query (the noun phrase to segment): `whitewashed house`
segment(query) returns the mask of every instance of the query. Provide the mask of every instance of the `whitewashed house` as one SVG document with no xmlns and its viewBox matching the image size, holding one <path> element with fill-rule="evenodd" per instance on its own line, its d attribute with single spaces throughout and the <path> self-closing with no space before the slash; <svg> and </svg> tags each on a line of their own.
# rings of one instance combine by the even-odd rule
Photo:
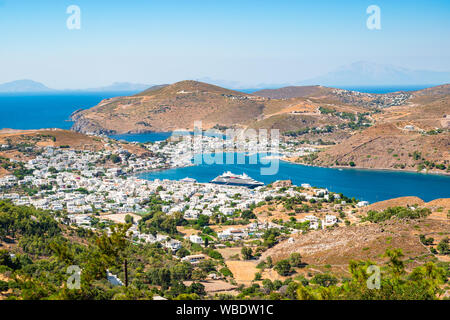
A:
<svg viewBox="0 0 450 320">
<path fill-rule="evenodd" d="M 189 238 L 189 239 L 192 243 L 199 244 L 203 244 L 203 240 L 200 236 L 196 235 L 191 235 Z"/>
</svg>

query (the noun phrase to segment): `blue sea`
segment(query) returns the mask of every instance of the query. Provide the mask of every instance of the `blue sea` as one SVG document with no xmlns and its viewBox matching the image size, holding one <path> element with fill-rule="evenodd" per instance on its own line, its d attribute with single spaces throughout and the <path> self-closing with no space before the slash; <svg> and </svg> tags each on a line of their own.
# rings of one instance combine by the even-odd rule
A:
<svg viewBox="0 0 450 320">
<path fill-rule="evenodd" d="M 162 141 L 167 139 L 172 136 L 172 132 L 148 132 L 150 133 L 132 134 L 126 134 L 110 135 L 109 137 L 113 139 L 121 141 L 121 140 L 131 142 L 135 142 L 144 143 L 149 142 Z"/>
<path fill-rule="evenodd" d="M 193 178 L 200 182 L 207 182 L 227 171 L 239 174 L 245 173 L 257 180 L 268 184 L 277 180 L 292 180 L 294 184 L 299 185 L 303 183 L 308 183 L 313 186 L 327 188 L 331 191 L 344 194 L 349 197 L 353 197 L 371 202 L 375 202 L 403 196 L 416 196 L 427 202 L 437 198 L 450 198 L 450 177 L 446 176 L 405 172 L 400 172 L 377 170 L 343 169 L 324 168 L 300 165 L 282 161 L 279 162 L 279 169 L 277 175 L 261 175 L 261 167 L 268 167 L 267 163 L 250 164 L 247 156 L 246 164 L 237 164 L 237 158 L 234 153 L 235 164 L 208 164 L 202 163 L 195 166 L 143 173 L 138 177 L 149 180 L 161 179 L 178 180 L 187 177 Z M 224 163 L 226 157 L 222 157 Z"/>
<path fill-rule="evenodd" d="M 406 86 L 361 86 L 353 87 L 355 86 L 350 87 L 344 86 L 338 88 L 343 89 L 365 93 L 379 94 L 383 94 L 401 91 L 412 91 L 421 90 L 427 88 L 435 86 L 433 85 L 408 85 Z"/>
<path fill-rule="evenodd" d="M 109 137 L 116 140 L 122 141 L 143 143 L 150 142 L 162 141 L 167 139 L 172 136 L 178 136 L 191 135 L 195 132 L 183 131 L 174 131 L 172 132 L 152 132 L 136 134 L 126 134 L 110 135 Z M 206 136 L 219 137 L 226 138 L 226 135 L 219 133 L 205 131 L 199 134 Z"/>
<path fill-rule="evenodd" d="M 367 93 L 378 94 L 382 94 L 395 92 L 402 91 L 412 91 L 421 90 L 427 88 L 435 86 L 433 85 L 406 85 L 404 86 L 340 86 L 336 88 Z M 263 89 L 278 89 L 276 88 L 272 88 L 248 89 L 239 89 L 238 91 L 244 92 L 250 94 Z M 335 87 L 334 85 L 329 87 Z"/>
<path fill-rule="evenodd" d="M 71 114 L 78 109 L 85 109 L 90 108 L 96 105 L 102 100 L 108 98 L 127 95 L 137 93 L 135 92 L 103 92 L 99 93 L 79 93 L 25 94 L 0 94 L 0 129 L 6 128 L 17 129 L 29 129 L 52 128 L 71 129 L 72 123 L 69 119 Z"/>
<path fill-rule="evenodd" d="M 274 176 L 260 176 L 260 165 L 224 165 L 218 164 L 208 165 L 204 164 L 185 168 L 174 169 L 143 174 L 141 178 L 150 179 L 180 179 L 188 176 L 196 179 L 200 182 L 207 182 L 227 170 L 240 174 L 244 172 L 256 179 L 266 183 L 282 179 L 290 179 L 296 184 L 307 183 L 319 187 L 325 187 L 334 192 L 341 192 L 348 196 L 372 202 L 403 196 L 417 196 L 426 201 L 438 198 L 450 197 L 450 177 L 444 176 L 413 173 L 348 169 L 343 170 L 303 166 L 280 161 L 279 172 Z M 81 108 L 86 109 L 94 106 L 104 99 L 119 96 L 132 94 L 136 92 L 103 92 L 99 93 L 77 93 L 26 95 L 12 94 L 0 94 L 0 128 L 25 129 L 54 128 L 70 129 L 72 124 L 69 120 L 70 115 L 75 111 Z M 166 140 L 172 133 L 170 132 L 111 136 L 116 139 L 129 141 L 148 142 Z M 405 90 L 405 87 L 393 87 L 389 89 L 385 88 L 381 90 L 389 92 Z M 365 88 L 369 91 L 374 92 L 373 88 Z M 413 90 L 420 89 L 415 87 L 409 89 Z"/>
</svg>

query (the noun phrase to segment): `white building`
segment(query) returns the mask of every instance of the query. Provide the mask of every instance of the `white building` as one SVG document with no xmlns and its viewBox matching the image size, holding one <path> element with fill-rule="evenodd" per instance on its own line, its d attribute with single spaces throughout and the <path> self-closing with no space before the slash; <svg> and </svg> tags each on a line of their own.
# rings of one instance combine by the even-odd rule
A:
<svg viewBox="0 0 450 320">
<path fill-rule="evenodd" d="M 357 203 L 357 207 L 361 207 L 368 206 L 369 204 L 369 202 L 367 201 L 361 201 Z"/>
<path fill-rule="evenodd" d="M 189 239 L 192 243 L 199 244 L 203 244 L 203 240 L 200 236 L 196 235 L 191 235 L 189 238 Z"/>
</svg>

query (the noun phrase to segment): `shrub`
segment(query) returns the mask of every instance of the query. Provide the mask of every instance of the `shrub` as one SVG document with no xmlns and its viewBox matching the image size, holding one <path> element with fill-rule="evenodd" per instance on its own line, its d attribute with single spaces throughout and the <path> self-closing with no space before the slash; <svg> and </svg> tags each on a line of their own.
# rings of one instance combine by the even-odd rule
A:
<svg viewBox="0 0 450 320">
<path fill-rule="evenodd" d="M 286 276 L 290 274 L 291 272 L 291 265 L 289 261 L 287 260 L 279 260 L 281 261 L 277 262 L 274 268 L 274 270 L 278 272 L 281 276 Z"/>
<path fill-rule="evenodd" d="M 317 274 L 311 279 L 311 283 L 317 284 L 324 287 L 328 287 L 334 285 L 338 283 L 338 279 L 335 277 L 329 274 Z"/>
<path fill-rule="evenodd" d="M 244 260 L 250 260 L 253 256 L 253 250 L 251 248 L 247 247 L 243 247 L 241 251 L 242 255 Z"/>
<path fill-rule="evenodd" d="M 437 249 L 438 250 L 440 254 L 445 255 L 449 255 L 450 253 L 449 243 L 449 239 L 450 238 L 446 237 L 438 244 Z"/>
<path fill-rule="evenodd" d="M 427 245 L 432 245 L 434 241 L 434 239 L 430 237 L 431 238 L 426 238 L 424 234 L 423 236 L 422 233 L 419 237 L 422 244 Z"/>
<path fill-rule="evenodd" d="M 428 208 L 424 208 L 412 210 L 411 208 L 401 207 L 392 207 L 380 212 L 371 210 L 366 214 L 368 215 L 361 220 L 368 221 L 376 223 L 388 220 L 392 218 L 407 219 L 417 219 L 422 218 L 427 216 L 432 212 Z"/>
<path fill-rule="evenodd" d="M 231 271 L 226 267 L 224 267 L 220 269 L 220 273 L 226 277 L 233 277 L 233 275 Z"/>
<path fill-rule="evenodd" d="M 9 288 L 8 282 L 7 282 L 0 280 L 0 292 L 7 291 Z"/>
<path fill-rule="evenodd" d="M 289 258 L 289 261 L 292 267 L 300 267 L 302 264 L 301 257 L 300 253 L 297 253 L 295 252 L 291 254 Z"/>
</svg>

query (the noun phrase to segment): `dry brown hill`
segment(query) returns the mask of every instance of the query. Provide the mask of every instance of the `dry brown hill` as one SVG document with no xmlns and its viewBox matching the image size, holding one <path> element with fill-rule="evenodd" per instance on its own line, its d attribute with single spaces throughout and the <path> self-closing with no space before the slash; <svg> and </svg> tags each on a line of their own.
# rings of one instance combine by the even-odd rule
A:
<svg viewBox="0 0 450 320">
<path fill-rule="evenodd" d="M 448 95 L 450 94 L 450 84 L 443 84 L 445 85 L 441 85 L 419 90 L 413 92 L 415 97 L 438 97 Z"/>
<path fill-rule="evenodd" d="M 445 171 L 450 163 L 450 133 L 446 131 L 438 134 L 423 134 L 419 132 L 409 131 L 390 123 L 385 123 L 376 125 L 353 135 L 339 144 L 331 147 L 324 151 L 319 153 L 317 158 L 314 164 L 326 166 L 344 166 L 353 165 L 360 168 L 397 169 L 404 169 L 414 171 L 421 170 L 419 165 L 427 161 L 436 165 L 441 164 L 445 166 Z M 442 172 L 442 170 L 430 167 L 431 172 L 435 170 Z"/>
<path fill-rule="evenodd" d="M 417 206 L 430 209 L 432 213 L 428 217 L 416 220 L 409 220 L 393 219 L 378 223 L 360 222 L 350 226 L 313 231 L 303 234 L 292 235 L 293 239 L 283 241 L 262 254 L 259 261 L 263 261 L 270 256 L 274 262 L 288 258 L 293 251 L 300 253 L 304 262 L 315 268 L 326 265 L 330 265 L 335 269 L 340 269 L 344 271 L 350 260 L 365 260 L 369 259 L 375 262 L 384 262 L 383 254 L 387 248 L 401 248 L 410 267 L 414 267 L 432 257 L 430 248 L 423 245 L 420 241 L 419 235 L 431 236 L 435 239 L 434 246 L 445 237 L 449 235 L 450 229 L 450 221 L 448 217 L 450 206 L 450 198 L 438 199 L 425 203 L 422 199 L 415 197 L 402 197 L 376 203 L 359 210 L 359 215 L 363 216 L 370 210 L 380 211 L 394 207 Z M 435 256 L 439 259 L 446 261 L 445 256 Z"/>
<path fill-rule="evenodd" d="M 419 234 L 432 235 L 437 239 L 438 234 L 448 234 L 450 226 L 449 220 L 438 220 L 427 218 L 419 221 L 397 220 L 392 220 L 382 223 L 366 223 L 332 229 L 319 230 L 300 235 L 295 235 L 291 241 L 286 240 L 263 253 L 260 260 L 264 261 L 270 255 L 274 262 L 288 258 L 291 253 L 298 252 L 302 255 L 304 262 L 311 265 L 320 265 L 347 266 L 350 260 L 365 260 L 370 259 L 376 262 L 381 262 L 385 260 L 382 256 L 387 248 L 401 248 L 407 258 L 411 258 L 416 263 L 424 263 L 420 256 L 427 256 L 431 257 L 429 249 L 422 244 L 419 239 Z"/>
<path fill-rule="evenodd" d="M 405 197 L 401 197 L 378 202 L 372 204 L 366 207 L 364 207 L 359 211 L 364 214 L 372 210 L 377 211 L 381 211 L 393 207 L 409 207 L 413 206 L 416 207 L 418 206 L 427 208 L 431 210 L 433 214 L 428 218 L 432 218 L 439 219 L 445 221 L 448 219 L 446 214 L 450 212 L 450 198 L 444 198 L 436 199 L 426 203 L 421 199 L 417 197 L 413 196 L 409 196 Z"/>
<path fill-rule="evenodd" d="M 413 92 L 400 92 L 384 94 L 371 94 L 319 86 L 289 87 L 271 90 L 261 90 L 252 95 L 196 81 L 183 81 L 170 85 L 156 86 L 134 96 L 112 98 L 104 100 L 92 109 L 76 111 L 72 116 L 74 123 L 73 129 L 80 132 L 111 133 L 133 133 L 156 131 L 169 131 L 177 129 L 193 129 L 195 121 L 202 121 L 204 129 L 216 126 L 227 127 L 235 126 L 270 127 L 269 117 L 297 113 L 315 114 L 319 106 L 333 106 L 337 109 L 342 108 L 363 108 L 355 112 L 363 113 L 383 108 L 399 107 L 391 111 L 395 117 L 399 111 L 404 117 L 404 121 L 410 121 L 409 115 L 412 107 L 427 104 L 427 106 L 420 109 L 422 113 L 421 117 L 431 125 L 435 124 L 443 119 L 443 126 L 449 125 L 444 117 L 448 106 L 447 102 L 449 86 L 441 86 Z M 281 131 L 299 129 L 292 117 L 287 117 L 284 121 L 274 120 Z M 266 121 L 255 126 L 254 123 L 262 120 Z"/>
<path fill-rule="evenodd" d="M 114 98 L 105 100 L 93 108 L 78 112 L 72 116 L 75 121 L 73 129 L 82 132 L 122 133 L 158 131 L 171 131 L 177 129 L 193 129 L 195 121 L 203 121 L 203 128 L 210 128 L 216 125 L 227 126 L 239 125 L 251 119 L 257 118 L 263 114 L 266 104 L 271 104 L 266 99 L 243 93 L 222 88 L 209 84 L 193 81 L 183 81 L 165 87 L 145 91 L 135 96 Z"/>
<path fill-rule="evenodd" d="M 425 169 L 436 172 L 447 172 L 450 165 L 450 85 L 445 85 L 415 92 L 413 97 L 405 104 L 400 106 L 393 106 L 383 109 L 378 113 L 372 115 L 376 125 L 362 131 L 356 132 L 347 139 L 319 154 L 314 164 L 329 166 L 338 165 L 347 165 L 353 162 L 356 167 L 367 168 L 403 169 L 414 171 Z"/>
<path fill-rule="evenodd" d="M 196 81 L 182 81 L 174 84 L 154 87 L 134 96 L 106 99 L 93 108 L 73 113 L 73 130 L 86 133 L 133 133 L 182 129 L 192 130 L 196 121 L 201 121 L 204 130 L 215 126 L 226 127 L 277 129 L 287 137 L 297 140 L 328 145 L 335 144 L 320 154 L 312 164 L 327 166 L 345 166 L 350 165 L 362 168 L 395 169 L 417 171 L 426 168 L 431 171 L 445 172 L 450 164 L 450 84 L 412 92 L 400 92 L 385 94 L 370 94 L 319 86 L 305 87 L 290 87 L 273 90 L 264 90 L 252 95 Z"/>
<path fill-rule="evenodd" d="M 401 106 L 396 106 L 385 109 L 384 112 L 377 117 L 380 122 L 391 122 L 393 123 L 401 121 L 398 125 L 411 125 L 415 126 L 417 130 L 429 131 L 437 128 L 444 129 L 450 129 L 450 94 L 445 96 L 438 96 L 432 97 L 428 96 L 424 97 L 418 97 L 411 99 L 408 104 Z"/>
<path fill-rule="evenodd" d="M 367 212 L 371 210 L 378 211 L 384 210 L 390 207 L 394 207 L 403 206 L 401 207 L 420 205 L 418 206 L 422 206 L 426 203 L 423 200 L 417 197 L 413 196 L 409 196 L 407 197 L 403 197 L 391 199 L 374 203 L 362 209 L 363 212 Z"/>
<path fill-rule="evenodd" d="M 382 108 L 397 105 L 402 105 L 408 101 L 414 94 L 407 92 L 398 92 L 382 94 L 373 94 L 328 87 L 318 86 L 291 86 L 277 89 L 270 89 L 258 91 L 253 93 L 255 95 L 267 98 L 278 99 L 307 98 L 311 101 L 325 103 L 340 104 L 358 106 L 369 108 Z"/>
<path fill-rule="evenodd" d="M 344 121 L 335 116 L 324 116 L 319 111 L 319 107 L 325 105 L 329 102 L 340 103 L 332 93 L 337 89 L 321 87 L 310 87 L 294 88 L 296 92 L 300 91 L 309 98 L 272 99 L 243 93 L 196 81 L 182 81 L 168 86 L 153 87 L 135 96 L 106 99 L 92 109 L 79 111 L 73 114 L 74 125 L 73 130 L 81 132 L 107 133 L 105 134 L 157 131 L 169 131 L 177 129 L 193 129 L 194 121 L 202 121 L 203 128 L 210 128 L 216 126 L 227 127 L 231 126 L 273 129 L 277 129 L 281 131 L 298 130 L 307 125 L 314 127 L 339 124 Z M 332 104 L 335 110 L 341 112 L 363 113 L 369 110 L 364 106 L 356 105 Z"/>
<path fill-rule="evenodd" d="M 196 81 L 182 81 L 171 85 L 155 86 L 134 96 L 113 98 L 104 100 L 92 109 L 75 112 L 72 117 L 75 121 L 73 129 L 82 132 L 123 133 L 133 132 L 166 131 L 178 129 L 193 129 L 194 121 L 202 121 L 205 128 L 210 128 L 216 125 L 228 127 L 238 125 L 246 126 L 250 123 L 282 114 L 301 113 L 312 114 L 317 113 L 318 106 L 331 105 L 336 109 L 357 107 L 362 110 L 353 111 L 362 113 L 379 108 L 387 108 L 395 106 L 405 106 L 409 108 L 416 105 L 428 104 L 427 108 L 422 108 L 422 112 L 435 119 L 442 117 L 447 107 L 446 98 L 449 90 L 447 86 L 441 86 L 409 93 L 401 92 L 385 94 L 370 94 L 320 86 L 290 87 L 271 90 L 261 90 L 252 95 Z M 294 123 L 286 126 L 290 130 L 296 128 Z M 407 116 L 410 110 L 402 111 L 406 116 L 405 120 L 410 120 Z M 285 129 L 284 123 L 277 122 L 281 129 Z M 260 124 L 253 127 L 261 127 L 267 124 Z"/>
<path fill-rule="evenodd" d="M 320 92 L 325 93 L 326 90 L 329 89 L 321 86 L 290 86 L 277 89 L 265 89 L 254 92 L 253 94 L 259 96 L 267 98 L 276 99 L 288 99 L 302 97 L 308 97 L 318 95 Z"/>
</svg>

